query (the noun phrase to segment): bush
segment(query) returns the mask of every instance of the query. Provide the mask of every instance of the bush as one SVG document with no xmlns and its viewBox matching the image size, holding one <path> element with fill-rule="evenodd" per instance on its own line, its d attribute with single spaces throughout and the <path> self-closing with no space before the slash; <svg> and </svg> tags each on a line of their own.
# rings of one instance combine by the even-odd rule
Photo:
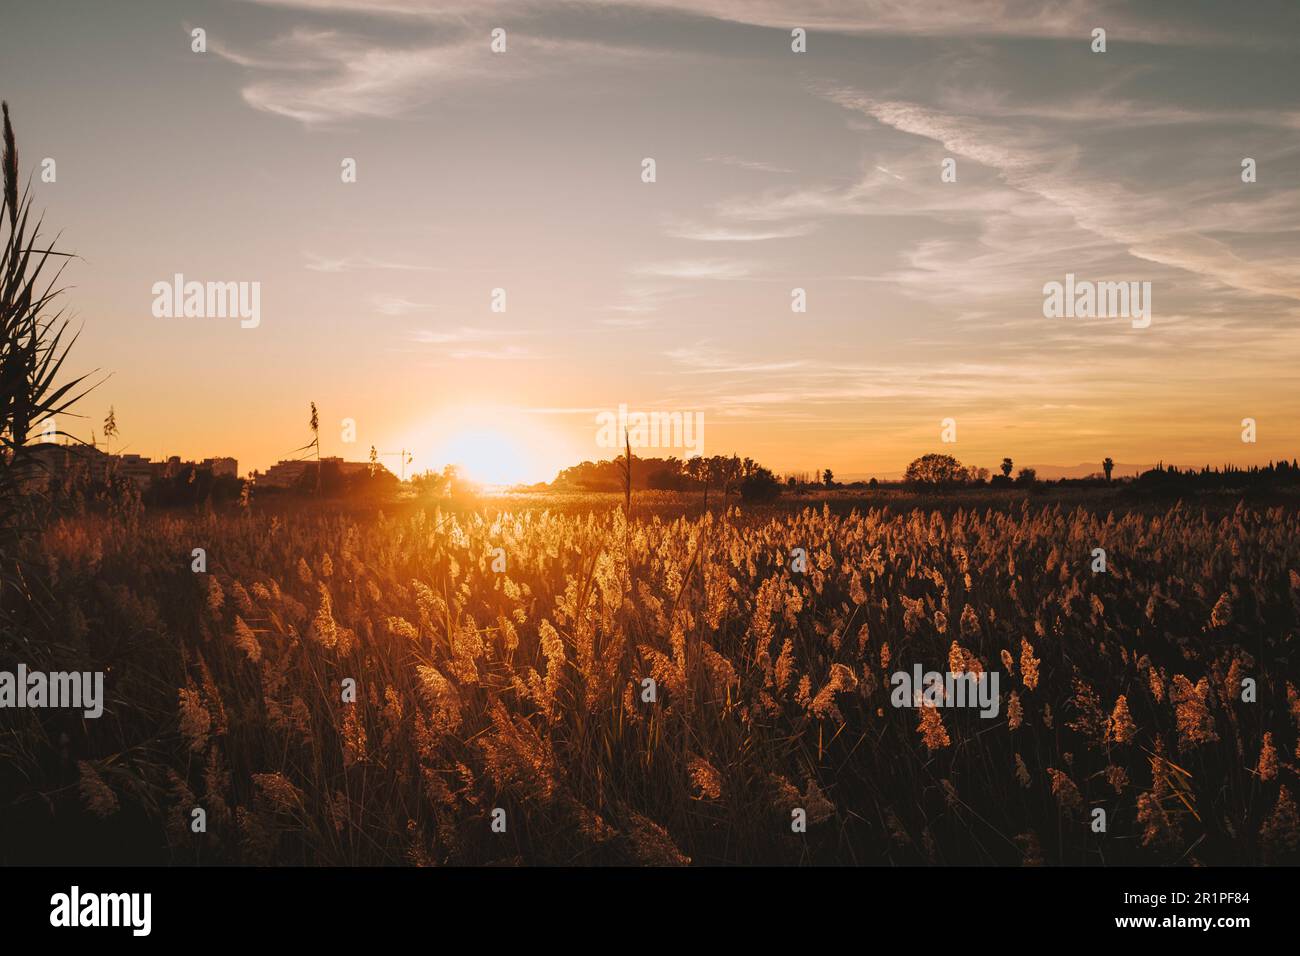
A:
<svg viewBox="0 0 1300 956">
<path fill-rule="evenodd" d="M 740 485 L 740 493 L 743 500 L 748 501 L 765 501 L 774 499 L 780 495 L 780 484 L 771 471 L 761 466 L 743 479 Z"/>
</svg>

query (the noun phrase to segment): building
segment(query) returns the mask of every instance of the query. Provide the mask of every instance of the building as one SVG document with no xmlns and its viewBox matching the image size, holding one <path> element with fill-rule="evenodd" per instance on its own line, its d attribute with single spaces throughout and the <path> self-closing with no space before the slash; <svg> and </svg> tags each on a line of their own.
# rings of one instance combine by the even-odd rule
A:
<svg viewBox="0 0 1300 956">
<path fill-rule="evenodd" d="M 200 469 L 210 470 L 214 477 L 238 477 L 237 459 L 230 457 L 205 458 L 199 465 Z"/>
<path fill-rule="evenodd" d="M 109 472 L 110 456 L 89 445 L 42 442 L 28 447 L 28 452 L 32 466 L 29 473 L 23 477 L 28 485 L 45 486 L 51 481 L 60 481 L 81 473 L 94 480 L 103 480 Z"/>
<path fill-rule="evenodd" d="M 370 474 L 372 467 L 375 474 L 388 473 L 387 468 L 377 463 L 373 466 L 369 462 L 348 462 L 336 459 L 339 472 L 344 478 L 348 478 L 365 473 Z"/>
<path fill-rule="evenodd" d="M 127 454 L 118 456 L 110 456 L 109 470 L 124 478 L 131 480 L 140 491 L 147 489 L 152 482 L 154 475 L 154 466 L 149 458 L 134 454 Z"/>
<path fill-rule="evenodd" d="M 191 468 L 195 467 L 193 462 L 182 462 L 179 456 L 172 455 L 164 461 L 159 462 L 154 465 L 154 478 L 163 479 L 174 477 Z"/>
<path fill-rule="evenodd" d="M 33 466 L 26 480 L 30 485 L 42 487 L 53 481 L 58 481 L 77 476 L 101 483 L 111 477 L 129 480 L 142 492 L 148 489 L 154 481 L 185 475 L 190 472 L 209 473 L 214 477 L 237 477 L 237 460 L 229 457 L 208 458 L 199 463 L 183 461 L 177 455 L 156 463 L 148 457 L 132 453 L 111 456 L 93 446 L 71 442 L 64 444 L 45 442 L 28 447 Z"/>
<path fill-rule="evenodd" d="M 233 478 L 238 476 L 237 459 L 229 457 L 216 457 L 206 458 L 199 462 L 190 460 L 184 461 L 174 454 L 164 461 L 152 463 L 152 475 L 155 480 L 172 478 L 193 473 L 208 473 L 214 478 L 229 477 Z"/>
<path fill-rule="evenodd" d="M 297 488 L 304 479 L 314 483 L 317 464 L 315 459 L 301 460 L 283 460 L 270 467 L 265 473 L 257 476 L 256 483 L 259 487 L 286 488 Z M 350 462 L 336 456 L 326 456 L 319 459 L 323 482 L 327 485 L 339 479 L 346 481 L 358 476 L 370 474 L 372 467 L 375 475 L 392 475 L 383 464 L 372 465 L 368 462 Z"/>
<path fill-rule="evenodd" d="M 257 481 L 258 486 L 281 488 L 291 488 L 296 486 L 308 469 L 308 462 L 304 460 L 282 460 L 269 468 L 265 473 L 258 476 Z"/>
</svg>

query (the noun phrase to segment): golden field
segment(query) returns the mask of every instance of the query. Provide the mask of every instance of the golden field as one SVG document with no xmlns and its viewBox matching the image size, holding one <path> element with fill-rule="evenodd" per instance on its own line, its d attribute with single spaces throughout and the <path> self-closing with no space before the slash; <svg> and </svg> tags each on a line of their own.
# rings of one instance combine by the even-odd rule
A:
<svg viewBox="0 0 1300 956">
<path fill-rule="evenodd" d="M 53 610 L 5 633 L 4 662 L 106 671 L 106 715 L 92 722 L 67 713 L 8 711 L 0 744 L 0 825 L 8 863 L 45 858 L 103 862 L 338 864 L 980 864 L 1283 863 L 1297 861 L 1297 733 L 1300 715 L 1295 643 L 1300 610 L 1300 517 L 1292 507 L 1188 508 L 1114 515 L 1044 503 L 932 510 L 782 506 L 701 513 L 697 502 L 640 511 L 595 501 L 395 505 L 390 513 L 311 506 L 279 512 L 82 514 L 54 520 L 36 543 L 34 581 Z M 889 674 L 918 665 L 937 670 L 998 672 L 1002 699 L 994 720 L 970 710 L 892 707 Z M 807 571 L 791 571 L 793 548 L 806 549 Z M 791 832 L 792 809 L 805 810 L 807 832 Z M 1107 571 L 1092 572 L 1093 548 L 1106 549 Z M 207 572 L 192 571 L 193 549 L 205 549 Z M 194 807 L 205 810 L 206 833 L 191 830 Z M 493 809 L 504 809 L 505 833 L 492 830 Z M 1255 681 L 1255 701 L 1242 700 L 1243 679 Z M 1105 810 L 1106 832 L 1095 832 L 1094 808 Z M 643 700 L 644 679 L 653 679 L 657 700 Z"/>
</svg>

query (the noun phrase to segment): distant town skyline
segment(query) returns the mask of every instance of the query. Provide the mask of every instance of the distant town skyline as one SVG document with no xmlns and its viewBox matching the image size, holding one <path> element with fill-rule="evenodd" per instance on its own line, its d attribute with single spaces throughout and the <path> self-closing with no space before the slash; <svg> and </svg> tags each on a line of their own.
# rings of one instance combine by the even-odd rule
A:
<svg viewBox="0 0 1300 956">
<path fill-rule="evenodd" d="M 58 442 L 38 442 L 35 447 L 38 458 L 43 459 L 48 470 L 52 464 L 47 450 L 69 449 L 91 451 L 106 461 L 117 461 L 120 473 L 145 487 L 154 478 L 181 474 L 187 469 L 209 470 L 214 476 L 225 475 L 242 479 L 254 478 L 260 487 L 292 487 L 318 461 L 315 456 L 282 459 L 262 469 L 253 468 L 239 469 L 237 458 L 230 456 L 206 456 L 200 459 L 185 459 L 178 455 L 151 456 L 123 450 L 107 451 L 108 446 L 84 445 L 66 438 Z M 1012 476 L 1027 468 L 1034 471 L 1037 479 L 1050 481 L 1101 476 L 1105 470 L 1104 462 L 1082 462 L 1072 466 L 1045 463 L 1012 461 Z M 1216 469 L 1233 463 L 1202 463 L 1198 465 L 1160 461 L 1138 464 L 1111 460 L 1112 475 L 1117 480 L 1138 475 L 1153 468 L 1174 466 L 1182 469 L 1208 467 Z M 905 471 L 868 473 L 836 472 L 831 468 L 837 482 L 856 482 L 873 478 L 885 481 L 901 480 Z M 344 476 L 372 467 L 370 460 L 349 460 L 339 455 L 322 455 L 319 461 L 339 465 Z M 415 477 L 427 471 L 442 472 L 446 468 L 417 469 L 409 461 L 406 469 L 392 469 L 377 460 L 373 466 L 401 480 Z M 814 483 L 821 481 L 826 468 L 794 468 L 779 472 L 778 477 L 797 476 Z M 1000 462 L 992 465 L 963 461 L 973 471 L 983 471 L 989 477 L 999 473 Z M 682 456 L 653 454 L 642 455 L 633 452 L 634 461 L 661 461 L 669 457 L 685 460 Z M 564 471 L 584 462 L 575 461 L 547 479 L 516 484 L 551 483 Z M 1275 460 L 1284 463 L 1289 459 L 1283 457 Z M 603 459 L 584 459 L 589 463 Z"/>
<path fill-rule="evenodd" d="M 843 476 L 898 476 L 912 458 L 934 450 L 991 469 L 1005 456 L 1038 468 L 1101 461 L 1251 466 L 1296 455 L 1300 330 L 1300 7 L 1283 1 L 1230 5 L 1106 2 L 827 0 L 801 6 L 772 0 L 532 0 L 149 0 L 121 5 L 69 0 L 9 9 L 0 48 L 22 173 L 68 261 L 64 304 L 82 330 L 66 371 L 100 370 L 101 383 L 61 427 L 87 440 L 113 406 L 122 450 L 152 457 L 229 455 L 262 472 L 310 441 L 309 402 L 318 404 L 322 453 L 364 462 L 372 444 L 391 471 L 410 452 L 408 474 L 457 462 L 490 483 L 550 481 L 562 467 L 619 453 L 600 444 L 600 419 L 620 407 L 703 416 L 703 454 L 745 454 L 781 472 L 830 468 Z"/>
</svg>

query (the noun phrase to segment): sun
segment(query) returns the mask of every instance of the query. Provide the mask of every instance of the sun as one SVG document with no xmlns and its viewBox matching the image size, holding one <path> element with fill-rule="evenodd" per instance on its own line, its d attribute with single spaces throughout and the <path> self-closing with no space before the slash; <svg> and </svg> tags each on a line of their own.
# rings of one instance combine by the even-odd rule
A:
<svg viewBox="0 0 1300 956">
<path fill-rule="evenodd" d="M 501 430 L 489 428 L 473 428 L 459 431 L 449 436 L 435 452 L 436 459 L 458 466 L 464 476 L 477 483 L 492 486 L 505 486 L 536 481 L 535 471 L 515 438 Z"/>
<path fill-rule="evenodd" d="M 417 445 L 418 469 L 429 468 L 440 470 L 448 465 L 455 465 L 464 477 L 480 485 L 504 487 L 552 480 L 560 469 L 573 463 L 566 444 L 533 416 L 524 415 L 517 410 L 476 406 L 441 410 L 423 429 Z"/>
</svg>

